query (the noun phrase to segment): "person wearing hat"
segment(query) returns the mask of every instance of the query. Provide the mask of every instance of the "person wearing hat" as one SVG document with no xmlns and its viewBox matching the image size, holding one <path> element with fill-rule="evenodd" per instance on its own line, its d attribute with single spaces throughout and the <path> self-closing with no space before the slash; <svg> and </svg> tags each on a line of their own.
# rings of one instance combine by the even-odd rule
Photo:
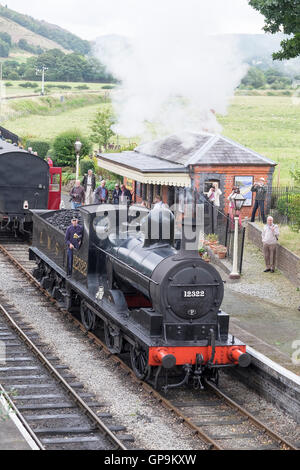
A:
<svg viewBox="0 0 300 470">
<path fill-rule="evenodd" d="M 254 222 L 257 210 L 260 209 L 261 216 L 264 224 L 266 224 L 265 209 L 265 203 L 267 192 L 267 187 L 265 183 L 265 179 L 261 177 L 259 181 L 254 183 L 251 189 L 251 191 L 256 193 L 256 195 L 254 207 L 252 213 L 251 222 Z"/>
<path fill-rule="evenodd" d="M 122 194 L 122 190 L 121 192 L 120 185 L 118 184 L 116 184 L 112 196 L 112 200 L 114 205 L 119 205 L 120 201 L 120 197 Z"/>
<path fill-rule="evenodd" d="M 73 268 L 73 264 L 74 250 L 79 250 L 82 242 L 83 231 L 83 227 L 80 225 L 77 217 L 72 217 L 72 225 L 68 227 L 66 234 L 65 239 L 68 249 L 67 256 L 67 275 L 69 278 L 72 274 Z"/>
</svg>

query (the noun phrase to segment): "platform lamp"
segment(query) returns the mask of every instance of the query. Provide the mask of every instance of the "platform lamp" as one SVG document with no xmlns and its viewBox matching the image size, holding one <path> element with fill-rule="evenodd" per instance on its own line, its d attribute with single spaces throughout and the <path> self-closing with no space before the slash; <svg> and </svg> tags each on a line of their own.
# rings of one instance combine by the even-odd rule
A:
<svg viewBox="0 0 300 470">
<path fill-rule="evenodd" d="M 238 232 L 239 218 L 239 214 L 246 200 L 240 192 L 237 192 L 232 198 L 234 202 L 235 215 L 234 218 L 235 222 L 234 235 L 234 239 L 233 262 L 233 269 L 230 275 L 230 279 L 238 279 L 240 278 L 240 274 L 238 270 Z"/>
<path fill-rule="evenodd" d="M 82 148 L 82 143 L 81 143 L 78 138 L 74 145 L 75 149 L 76 157 L 76 182 L 79 178 L 79 172 L 80 156 L 80 152 Z"/>
</svg>

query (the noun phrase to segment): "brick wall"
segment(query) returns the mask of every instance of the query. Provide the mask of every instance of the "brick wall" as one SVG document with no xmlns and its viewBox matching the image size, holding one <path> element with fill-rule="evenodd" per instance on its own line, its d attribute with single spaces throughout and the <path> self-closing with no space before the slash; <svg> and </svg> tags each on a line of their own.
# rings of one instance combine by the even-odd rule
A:
<svg viewBox="0 0 300 470">
<path fill-rule="evenodd" d="M 220 180 L 220 188 L 223 193 L 221 197 L 221 209 L 228 214 L 229 204 L 228 198 L 232 191 L 235 181 L 235 176 L 253 176 L 255 181 L 263 177 L 266 181 L 268 188 L 272 189 L 272 180 L 274 171 L 274 167 L 266 166 L 211 166 L 213 167 L 205 166 L 195 166 L 193 178 L 195 187 L 201 192 L 203 191 L 205 181 L 212 179 Z M 255 194 L 253 197 L 253 205 L 242 209 L 242 218 L 246 217 L 250 218 L 252 213 L 255 198 Z M 269 199 L 266 203 L 266 212 L 267 214 L 270 203 Z"/>
<path fill-rule="evenodd" d="M 276 266 L 292 283 L 298 287 L 300 287 L 300 258 L 289 250 L 285 248 L 278 243 L 277 252 L 276 262 Z M 248 230 L 248 239 L 254 244 L 262 251 L 263 247 L 261 237 L 262 231 L 254 223 L 249 222 L 247 232 Z"/>
</svg>

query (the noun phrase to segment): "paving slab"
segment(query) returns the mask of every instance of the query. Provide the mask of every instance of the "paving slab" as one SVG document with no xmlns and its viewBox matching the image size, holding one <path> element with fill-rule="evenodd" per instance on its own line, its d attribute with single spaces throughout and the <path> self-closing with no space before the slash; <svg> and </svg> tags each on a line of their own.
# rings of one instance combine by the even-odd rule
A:
<svg viewBox="0 0 300 470">
<path fill-rule="evenodd" d="M 4 407 L 0 401 L 0 450 L 33 450 L 21 432 L 13 418 L 12 414 L 8 414 Z"/>
</svg>

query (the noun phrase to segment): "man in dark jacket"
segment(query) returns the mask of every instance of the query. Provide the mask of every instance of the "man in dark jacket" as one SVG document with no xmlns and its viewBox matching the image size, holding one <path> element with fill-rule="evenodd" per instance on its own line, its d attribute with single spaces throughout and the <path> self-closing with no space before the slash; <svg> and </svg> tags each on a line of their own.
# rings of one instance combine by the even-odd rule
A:
<svg viewBox="0 0 300 470">
<path fill-rule="evenodd" d="M 95 193 L 95 198 L 94 203 L 97 204 L 106 204 L 108 200 L 108 191 L 106 187 L 106 181 L 102 181 L 100 187 L 98 187 Z"/>
<path fill-rule="evenodd" d="M 264 224 L 266 224 L 265 210 L 265 203 L 267 192 L 267 187 L 265 184 L 265 180 L 264 178 L 260 178 L 259 182 L 255 182 L 251 189 L 251 191 L 256 193 L 255 203 L 254 206 L 251 219 L 251 222 L 254 222 L 257 210 L 260 209 L 262 219 Z"/>
<path fill-rule="evenodd" d="M 120 201 L 120 198 L 122 194 L 122 192 L 120 188 L 119 184 L 116 184 L 113 193 L 112 197 L 113 199 L 113 204 L 118 205 L 119 205 Z"/>
<path fill-rule="evenodd" d="M 92 170 L 88 170 L 88 174 L 85 175 L 82 184 L 83 188 L 84 186 L 85 194 L 85 205 L 89 205 L 93 204 L 93 194 L 95 190 L 96 186 L 96 178 Z"/>
<path fill-rule="evenodd" d="M 73 188 L 70 193 L 72 209 L 77 209 L 83 206 L 85 202 L 85 193 L 84 189 L 81 185 L 79 180 L 77 180 L 74 187 Z"/>
<path fill-rule="evenodd" d="M 121 185 L 121 191 L 120 200 L 120 204 L 127 204 L 128 206 L 131 205 L 132 201 L 132 196 L 131 192 L 127 189 L 125 185 L 123 185 L 125 184 Z"/>
<path fill-rule="evenodd" d="M 65 241 L 68 247 L 67 260 L 67 276 L 69 277 L 72 275 L 73 265 L 74 250 L 79 250 L 82 242 L 83 231 L 83 227 L 79 225 L 78 220 L 75 216 L 72 220 L 72 225 L 68 227 L 65 238 Z"/>
</svg>

